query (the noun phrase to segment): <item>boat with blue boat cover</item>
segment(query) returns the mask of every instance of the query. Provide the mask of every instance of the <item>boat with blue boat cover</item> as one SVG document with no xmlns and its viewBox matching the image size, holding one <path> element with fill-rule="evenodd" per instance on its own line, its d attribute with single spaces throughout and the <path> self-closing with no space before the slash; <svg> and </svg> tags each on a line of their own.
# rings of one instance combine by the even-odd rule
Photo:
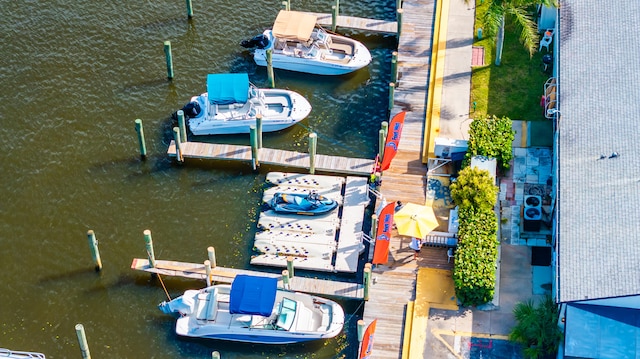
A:
<svg viewBox="0 0 640 359">
<path fill-rule="evenodd" d="M 266 344 L 288 344 L 335 337 L 342 331 L 345 318 L 343 309 L 337 302 L 308 294 L 290 291 L 278 288 L 278 278 L 247 275 L 237 275 L 231 285 L 225 284 L 216 285 L 199 290 L 187 290 L 183 295 L 168 302 L 160 302 L 159 309 L 165 313 L 178 315 L 175 332 L 180 336 Z"/>
<path fill-rule="evenodd" d="M 229 73 L 227 74 L 208 74 L 207 79 L 207 92 L 191 98 L 190 102 L 182 108 L 190 131 L 195 135 L 209 135 L 250 133 L 250 125 L 256 125 L 256 115 L 262 114 L 262 132 L 269 132 L 278 131 L 290 127 L 307 117 L 311 110 L 311 105 L 303 96 L 293 91 L 281 89 L 266 89 L 258 88 L 249 82 L 248 73 Z"/>
</svg>

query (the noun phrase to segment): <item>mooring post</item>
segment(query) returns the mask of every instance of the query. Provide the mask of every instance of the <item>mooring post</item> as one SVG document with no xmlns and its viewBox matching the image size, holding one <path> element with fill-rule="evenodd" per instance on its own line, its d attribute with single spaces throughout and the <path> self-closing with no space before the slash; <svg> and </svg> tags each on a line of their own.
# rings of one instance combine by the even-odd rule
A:
<svg viewBox="0 0 640 359">
<path fill-rule="evenodd" d="M 338 10 L 335 5 L 331 7 L 332 9 L 332 22 L 331 29 L 334 33 L 336 31 L 337 25 Z"/>
<path fill-rule="evenodd" d="M 166 60 L 168 79 L 172 79 L 174 76 L 173 65 L 171 49 L 171 42 L 169 41 L 165 41 L 164 44 L 164 49 Z"/>
<path fill-rule="evenodd" d="M 262 147 L 263 127 L 263 115 L 261 114 L 257 114 L 256 117 L 257 140 L 257 145 L 260 150 Z"/>
<path fill-rule="evenodd" d="M 363 341 L 364 337 L 364 333 L 366 328 L 365 325 L 365 321 L 361 319 L 357 321 L 357 330 L 358 340 L 360 344 Z"/>
<path fill-rule="evenodd" d="M 289 11 L 291 10 L 291 5 L 290 0 L 285 0 L 287 1 L 282 1 L 282 3 L 284 10 Z"/>
<path fill-rule="evenodd" d="M 259 166 L 258 152 L 258 148 L 257 131 L 255 125 L 250 125 L 250 140 L 251 148 L 252 164 L 252 168 L 255 172 Z"/>
<path fill-rule="evenodd" d="M 143 231 L 145 241 L 146 245 L 146 249 L 149 261 L 149 264 L 151 268 L 155 268 L 155 258 L 152 239 L 151 235 L 151 231 L 147 229 Z"/>
<path fill-rule="evenodd" d="M 315 159 L 317 148 L 317 134 L 313 132 L 309 134 L 309 156 L 310 166 L 309 171 L 310 169 L 310 174 L 314 174 L 315 172 Z"/>
<path fill-rule="evenodd" d="M 286 260 L 287 260 L 287 269 L 289 277 L 289 278 L 293 278 L 294 276 L 294 259 L 292 256 L 288 256 Z"/>
<path fill-rule="evenodd" d="M 283 288 L 284 289 L 290 289 L 290 280 L 289 275 L 287 270 L 283 270 L 282 272 Z"/>
<path fill-rule="evenodd" d="M 207 287 L 211 286 L 211 270 L 212 272 L 211 263 L 209 260 L 205 260 L 204 262 L 206 277 L 206 283 Z"/>
<path fill-rule="evenodd" d="M 340 13 L 340 0 L 336 0 L 335 4 L 336 10 L 336 17 L 338 17 Z"/>
<path fill-rule="evenodd" d="M 401 9 L 403 4 L 402 1 L 403 0 L 396 0 L 396 9 Z"/>
<path fill-rule="evenodd" d="M 388 121 L 385 121 L 381 122 L 381 128 L 384 132 L 384 133 L 385 139 L 388 134 L 389 130 L 389 123 Z"/>
<path fill-rule="evenodd" d="M 391 110 L 393 109 L 394 103 L 394 99 L 395 83 L 391 82 L 390 84 L 389 82 L 389 100 L 388 109 Z"/>
<path fill-rule="evenodd" d="M 275 87 L 274 76 L 272 60 L 272 50 L 267 48 L 266 52 L 267 70 L 268 80 L 270 88 L 274 88 Z"/>
<path fill-rule="evenodd" d="M 146 155 L 147 153 L 144 135 L 143 125 L 141 119 L 136 119 L 135 122 L 135 128 L 137 133 L 139 144 L 141 159 L 144 160 L 146 159 Z"/>
<path fill-rule="evenodd" d="M 397 9 L 397 36 L 399 41 L 399 37 L 400 39 L 402 28 L 402 21 L 403 9 L 401 8 L 399 9 Z"/>
<path fill-rule="evenodd" d="M 88 230 L 87 234 L 90 248 L 95 265 L 95 270 L 96 272 L 101 270 L 102 269 L 102 265 L 100 255 L 98 249 L 98 243 L 93 230 Z"/>
<path fill-rule="evenodd" d="M 178 162 L 182 162 L 185 160 L 184 159 L 181 146 L 181 140 L 180 131 L 178 127 L 174 127 L 173 130 L 174 136 L 174 140 L 176 152 L 176 158 Z"/>
<path fill-rule="evenodd" d="M 212 359 L 221 359 L 221 356 L 219 352 L 218 351 L 214 351 L 213 353 L 212 351 Z"/>
<path fill-rule="evenodd" d="M 75 328 L 78 340 L 81 353 L 83 359 L 90 359 L 91 357 L 83 325 L 81 324 L 76 324 Z"/>
<path fill-rule="evenodd" d="M 207 248 L 208 256 L 209 261 L 212 268 L 216 268 L 216 263 L 215 250 L 213 246 L 211 246 Z"/>
<path fill-rule="evenodd" d="M 191 2 L 191 0 L 186 0 L 187 15 L 190 20 L 193 16 L 192 0 Z"/>
<path fill-rule="evenodd" d="M 370 237 L 375 239 L 377 232 L 377 226 L 378 216 L 375 214 L 373 214 L 372 217 L 372 222 L 371 226 Z"/>
<path fill-rule="evenodd" d="M 178 110 L 177 112 L 178 122 L 178 126 L 180 130 L 180 137 L 181 143 L 183 143 L 187 141 L 187 137 L 185 120 L 184 111 L 182 110 Z"/>
<path fill-rule="evenodd" d="M 363 277 L 364 285 L 364 291 L 363 296 L 364 296 L 363 300 L 367 301 L 369 300 L 370 280 L 371 272 L 371 268 L 365 266 L 364 271 L 364 279 Z"/>
<path fill-rule="evenodd" d="M 396 83 L 397 81 L 397 67 L 398 53 L 399 52 L 395 51 L 393 53 L 392 51 L 391 68 L 391 82 Z"/>
</svg>

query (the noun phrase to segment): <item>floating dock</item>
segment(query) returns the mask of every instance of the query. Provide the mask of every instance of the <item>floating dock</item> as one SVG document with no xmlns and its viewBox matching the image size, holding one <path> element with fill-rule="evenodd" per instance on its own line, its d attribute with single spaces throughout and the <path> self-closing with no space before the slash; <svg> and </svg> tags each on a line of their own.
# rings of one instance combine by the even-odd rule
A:
<svg viewBox="0 0 640 359">
<path fill-rule="evenodd" d="M 212 159 L 220 160 L 243 161 L 251 163 L 252 159 L 251 147 L 239 145 L 206 143 L 200 142 L 182 142 L 180 146 L 183 158 Z M 351 158 L 338 156 L 318 155 L 315 155 L 315 167 L 316 171 L 362 176 L 369 176 L 374 165 L 374 159 Z M 261 164 L 267 164 L 293 168 L 310 169 L 310 154 L 276 149 L 262 148 L 258 150 L 258 162 Z M 175 141 L 172 140 L 167 150 L 167 154 L 172 157 L 176 157 L 176 150 Z"/>
<path fill-rule="evenodd" d="M 363 284 L 327 280 L 294 276 L 289 281 L 289 289 L 293 291 L 346 298 L 349 299 L 363 299 L 364 295 L 364 288 Z M 155 267 L 150 267 L 148 259 L 134 258 L 131 265 L 131 269 L 138 270 L 165 276 L 176 276 L 193 279 L 206 280 L 206 270 L 204 264 L 200 264 L 163 260 L 155 260 Z M 283 288 L 282 275 L 255 271 L 221 267 L 212 268 L 211 277 L 212 282 L 225 283 L 231 283 L 237 274 L 242 274 L 278 278 L 280 287 Z"/>
<path fill-rule="evenodd" d="M 369 203 L 367 179 L 358 177 L 345 177 L 310 175 L 276 172 L 272 172 L 267 175 L 267 183 L 275 186 L 265 191 L 263 201 L 268 202 L 276 192 L 289 193 L 306 193 L 314 191 L 329 198 L 335 199 L 342 205 L 328 214 L 314 216 L 278 214 L 271 210 L 261 213 L 258 222 L 258 228 L 262 231 L 257 233 L 254 242 L 254 249 L 262 254 L 252 257 L 250 264 L 280 267 L 287 267 L 287 257 L 293 257 L 295 267 L 309 270 L 353 273 L 357 272 L 358 258 L 364 248 L 362 232 L 364 219 L 364 211 Z"/>
</svg>

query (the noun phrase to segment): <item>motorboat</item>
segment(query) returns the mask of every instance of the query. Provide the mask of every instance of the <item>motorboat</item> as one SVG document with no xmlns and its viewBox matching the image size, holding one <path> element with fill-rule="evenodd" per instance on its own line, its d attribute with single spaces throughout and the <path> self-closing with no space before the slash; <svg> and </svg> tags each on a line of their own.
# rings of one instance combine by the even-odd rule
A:
<svg viewBox="0 0 640 359">
<path fill-rule="evenodd" d="M 311 110 L 311 105 L 303 96 L 293 91 L 281 89 L 266 89 L 258 88 L 249 82 L 248 73 L 231 73 L 229 74 L 208 74 L 207 79 L 207 92 L 191 98 L 190 102 L 182 108 L 190 130 L 195 135 L 209 135 L 250 133 L 250 125 L 256 125 L 256 115 L 262 114 L 262 132 L 269 132 L 278 131 L 290 127 L 307 117 Z"/>
<path fill-rule="evenodd" d="M 0 358 L 19 359 L 46 359 L 46 356 L 44 354 L 36 352 L 18 351 L 13 351 L 8 349 L 0 348 Z"/>
<path fill-rule="evenodd" d="M 237 275 L 231 285 L 221 284 L 198 290 L 187 290 L 183 295 L 168 302 L 163 302 L 158 306 L 163 313 L 179 315 L 175 330 L 178 335 L 190 337 L 268 344 L 288 344 L 335 337 L 342 331 L 345 317 L 343 308 L 336 302 L 323 298 L 307 294 L 285 290 L 277 287 L 278 278 L 246 275 Z"/>
<path fill-rule="evenodd" d="M 317 19 L 315 15 L 301 12 L 281 10 L 276 18 L 272 29 L 268 29 L 250 40 L 242 41 L 241 46 L 248 48 L 255 48 L 253 55 L 256 65 L 267 66 L 267 50 L 272 50 L 272 66 L 276 68 L 321 75 L 340 75 L 352 72 L 368 65 L 371 61 L 371 55 L 369 51 L 362 43 L 347 37 L 332 33 L 316 25 Z"/>
<path fill-rule="evenodd" d="M 336 208 L 338 204 L 335 200 L 328 198 L 311 191 L 307 193 L 283 193 L 279 192 L 275 193 L 269 203 L 270 208 L 276 212 L 281 213 L 295 214 L 312 215 L 316 215 L 328 213 Z"/>
</svg>

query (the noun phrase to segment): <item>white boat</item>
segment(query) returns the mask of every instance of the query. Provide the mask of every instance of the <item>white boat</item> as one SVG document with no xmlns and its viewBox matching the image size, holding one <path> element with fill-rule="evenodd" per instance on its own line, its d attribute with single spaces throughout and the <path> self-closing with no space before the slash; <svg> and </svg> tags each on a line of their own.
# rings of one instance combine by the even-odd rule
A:
<svg viewBox="0 0 640 359">
<path fill-rule="evenodd" d="M 159 305 L 160 310 L 168 314 L 175 313 L 179 315 L 176 324 L 176 333 L 181 336 L 267 344 L 288 344 L 335 337 L 342 331 L 345 318 L 343 308 L 334 301 L 302 293 L 289 291 L 277 288 L 277 278 L 243 275 L 237 275 L 231 285 L 224 284 L 216 285 L 199 290 L 187 290 L 182 296 Z"/>
<path fill-rule="evenodd" d="M 268 29 L 262 34 L 240 44 L 244 47 L 256 47 L 253 54 L 256 65 L 267 66 L 266 51 L 272 49 L 272 67 L 281 69 L 323 75 L 340 75 L 352 72 L 368 65 L 371 61 L 371 55 L 369 51 L 362 43 L 347 37 L 331 33 L 315 25 L 317 20 L 315 15 L 301 12 L 280 10 L 272 29 Z"/>
<path fill-rule="evenodd" d="M 187 119 L 190 131 L 195 135 L 206 135 L 250 133 L 250 125 L 256 125 L 256 114 L 262 114 L 262 132 L 269 132 L 278 131 L 290 127 L 307 117 L 311 110 L 311 105 L 304 97 L 293 91 L 281 89 L 265 89 L 257 88 L 249 82 L 247 73 L 236 73 L 232 74 L 209 74 L 207 78 L 207 92 L 191 98 L 190 102 L 182 108 Z"/>
<path fill-rule="evenodd" d="M 46 356 L 44 354 L 35 352 L 17 351 L 13 351 L 8 349 L 0 348 L 0 358 L 21 359 L 46 359 Z"/>
</svg>

